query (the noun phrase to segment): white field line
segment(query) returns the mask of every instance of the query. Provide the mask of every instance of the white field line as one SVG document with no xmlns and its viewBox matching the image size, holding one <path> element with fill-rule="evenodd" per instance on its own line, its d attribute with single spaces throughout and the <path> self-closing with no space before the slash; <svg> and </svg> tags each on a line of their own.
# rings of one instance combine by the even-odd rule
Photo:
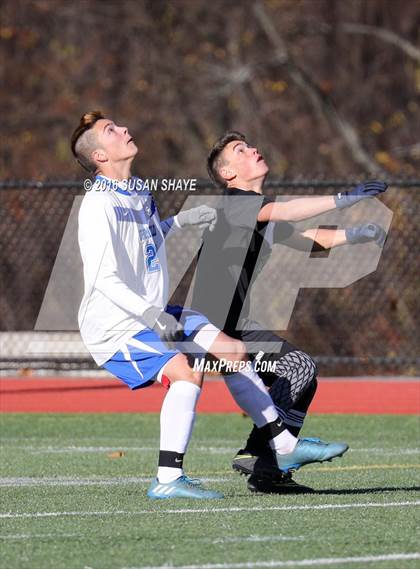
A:
<svg viewBox="0 0 420 569">
<path fill-rule="evenodd" d="M 75 533 L 64 534 L 60 533 L 49 533 L 45 534 L 22 534 L 0 535 L 0 540 L 15 540 L 42 539 L 52 539 L 57 540 L 63 538 L 73 538 L 77 537 L 82 539 L 87 536 L 83 535 L 85 534 Z"/>
<path fill-rule="evenodd" d="M 49 446 L 45 447 L 39 446 L 12 446 L 11 448 L 15 451 L 21 451 L 28 452 L 32 454 L 56 454 L 79 453 L 95 453 L 110 452 L 118 450 L 126 452 L 151 452 L 156 453 L 158 450 L 158 443 L 154 446 L 131 447 L 122 445 L 120 446 L 116 445 L 111 447 L 107 446 L 79 446 L 57 447 Z M 195 447 L 193 446 L 189 448 L 193 452 L 200 452 L 212 454 L 235 454 L 239 447 L 209 447 L 205 446 Z"/>
<path fill-rule="evenodd" d="M 376 454 L 380 454 L 384 456 L 401 455 L 420 454 L 420 448 L 397 448 L 399 447 L 391 448 L 378 448 L 372 447 L 374 448 L 362 448 L 348 449 L 352 452 L 369 453 Z"/>
<path fill-rule="evenodd" d="M 107 446 L 83 446 L 71 445 L 64 447 L 58 447 L 50 446 L 13 446 L 14 451 L 21 451 L 28 452 L 32 454 L 54 454 L 112 452 L 116 450 L 120 450 L 124 452 L 157 452 L 157 446 L 127 446 L 123 445 Z M 349 453 L 368 453 L 385 457 L 391 456 L 414 455 L 420 454 L 420 448 L 374 448 L 349 449 Z M 236 454 L 239 445 L 235 447 L 217 446 L 190 446 L 190 452 L 201 452 L 211 454 Z"/>
<path fill-rule="evenodd" d="M 197 538 L 193 540 L 196 542 L 202 542 L 214 544 L 236 543 L 249 542 L 273 542 L 296 541 L 300 541 L 306 539 L 302 536 L 285 536 L 281 535 L 273 536 L 264 536 L 252 535 L 247 537 L 235 537 L 213 538 Z M 0 540 L 11 541 L 38 539 L 53 539 L 57 540 L 63 538 L 78 538 L 80 541 L 86 538 L 85 534 L 77 533 L 48 533 L 44 534 L 20 534 L 0 535 Z"/>
<path fill-rule="evenodd" d="M 115 486 L 150 483 L 153 476 L 145 474 L 143 476 L 113 477 L 96 477 L 81 478 L 77 476 L 71 477 L 60 476 L 54 477 L 4 477 L 0 478 L 0 488 L 35 487 L 97 486 Z M 370 470 L 405 469 L 409 470 L 420 468 L 420 464 L 411 463 L 398 465 L 388 464 L 357 465 L 334 467 L 328 467 L 324 466 L 311 468 L 309 472 L 347 472 L 359 470 L 367 471 Z M 194 476 L 206 483 L 224 483 L 231 482 L 238 479 L 237 474 L 226 471 L 214 472 L 215 476 L 201 476 L 198 474 Z"/>
<path fill-rule="evenodd" d="M 94 477 L 82 478 L 77 476 L 37 477 L 4 477 L 0 478 L 0 488 L 34 487 L 55 487 L 78 486 L 118 486 L 134 484 L 142 484 L 149 483 L 154 476 L 145 474 L 141 476 L 113 477 Z M 420 464 L 413 464 L 390 465 L 386 464 L 357 465 L 333 467 L 324 466 L 311 468 L 310 473 L 319 472 L 323 473 L 328 472 L 347 472 L 359 470 L 366 471 L 370 470 L 405 469 L 410 470 L 420 468 Z M 238 479 L 236 473 L 227 471 L 215 472 L 215 476 L 206 476 L 194 475 L 205 483 L 227 483 Z"/>
<path fill-rule="evenodd" d="M 226 537 L 213 539 L 197 540 L 200 541 L 205 541 L 214 544 L 236 543 L 249 542 L 255 543 L 264 542 L 272 542 L 295 541 L 300 541 L 306 539 L 302 536 L 285 536 L 281 535 L 275 536 L 264 536 L 253 535 L 246 537 Z"/>
<path fill-rule="evenodd" d="M 174 514 L 230 513 L 249 512 L 276 511 L 297 511 L 308 510 L 312 511 L 321 510 L 343 509 L 364 508 L 378 508 L 407 507 L 420 506 L 420 500 L 416 501 L 394 502 L 387 502 L 383 503 L 377 502 L 342 504 L 331 504 L 313 505 L 293 506 L 243 507 L 209 508 L 162 509 L 148 510 L 136 510 L 84 511 L 47 512 L 17 513 L 0 513 L 0 519 L 37 518 L 60 517 L 80 517 L 122 516 Z"/>
<path fill-rule="evenodd" d="M 327 566 L 358 563 L 372 563 L 393 561 L 414 560 L 420 559 L 420 553 L 412 553 L 410 554 L 390 554 L 366 556 L 307 559 L 300 560 L 278 561 L 273 560 L 269 561 L 263 561 L 239 563 L 222 563 L 195 565 L 181 565 L 147 566 L 125 567 L 121 569 L 243 569 L 266 568 L 304 567 L 319 566 Z"/>
<path fill-rule="evenodd" d="M 49 486 L 122 486 L 130 484 L 144 484 L 149 483 L 153 476 L 144 474 L 143 476 L 139 476 L 99 477 L 81 478 L 77 476 L 36 477 L 14 476 L 0 478 L 0 488 L 48 487 Z M 420 468 L 420 464 L 366 464 L 361 465 L 341 466 L 323 466 L 311 468 L 310 472 L 348 472 L 358 470 L 410 470 Z M 221 483 L 231 482 L 238 479 L 236 473 L 223 472 L 214 472 L 215 476 L 201 476 L 198 474 L 194 475 L 203 482 L 217 482 Z"/>
<path fill-rule="evenodd" d="M 311 468 L 310 472 L 345 472 L 358 471 L 381 470 L 409 470 L 416 469 L 420 468 L 420 464 L 416 463 L 408 463 L 404 464 L 375 464 L 342 466 L 334 467 L 325 466 L 321 467 Z"/>
<path fill-rule="evenodd" d="M 135 484 L 150 483 L 152 476 L 145 477 L 129 477 L 89 478 L 67 477 L 42 478 L 28 477 L 20 477 L 0 478 L 0 487 L 46 487 L 50 486 L 54 487 L 61 486 L 115 486 L 131 484 Z M 233 472 L 231 477 L 199 477 L 204 482 L 228 482 L 238 478 Z"/>
<path fill-rule="evenodd" d="M 112 441 L 113 444 L 120 445 L 131 445 L 134 443 L 139 442 L 139 437 L 121 437 L 103 436 L 97 437 L 94 436 L 90 437 L 74 437 L 69 439 L 69 443 L 83 443 L 85 442 L 91 444 L 97 442 L 104 442 L 108 443 Z M 57 437 L 12 437 L 2 436 L 0 439 L 0 444 L 5 443 L 13 443 L 15 444 L 19 442 L 26 444 L 31 441 L 37 442 L 48 441 L 52 442 L 57 441 Z M 235 448 L 241 441 L 237 439 L 227 439 L 213 438 L 209 436 L 209 437 L 202 441 L 204 443 L 216 446 L 225 446 L 228 444 Z M 141 443 L 147 443 L 158 444 L 160 438 L 156 437 L 141 437 Z M 201 447 L 201 441 L 197 440 L 195 444 Z"/>
</svg>

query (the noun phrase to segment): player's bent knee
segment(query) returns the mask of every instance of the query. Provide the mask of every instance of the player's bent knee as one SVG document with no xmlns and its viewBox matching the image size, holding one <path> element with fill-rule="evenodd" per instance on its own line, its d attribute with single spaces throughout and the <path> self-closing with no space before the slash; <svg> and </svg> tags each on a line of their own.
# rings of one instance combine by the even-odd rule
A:
<svg viewBox="0 0 420 569">
<path fill-rule="evenodd" d="M 318 372 L 317 366 L 314 360 L 306 353 L 302 351 L 298 350 L 295 352 L 293 352 L 293 355 L 298 356 L 299 361 L 298 362 L 298 367 L 300 367 L 300 372 L 306 379 L 305 383 L 308 385 L 314 381 L 316 382 L 316 379 Z"/>
<path fill-rule="evenodd" d="M 177 381 L 185 381 L 193 383 L 199 386 L 202 386 L 203 373 L 195 370 L 189 365 L 187 357 L 183 354 L 178 354 L 168 362 L 164 369 L 164 374 L 169 380 L 171 384 Z"/>
<path fill-rule="evenodd" d="M 230 339 L 226 344 L 226 353 L 224 357 L 227 361 L 233 362 L 237 362 L 246 361 L 248 357 L 247 351 L 244 343 L 240 340 Z"/>
<path fill-rule="evenodd" d="M 210 347 L 209 352 L 212 356 L 220 360 L 224 360 L 228 362 L 237 362 L 244 361 L 248 359 L 247 351 L 245 345 L 242 341 L 233 338 L 222 332 L 220 332 L 213 343 Z"/>
<path fill-rule="evenodd" d="M 235 341 L 235 353 L 236 361 L 244 361 L 248 359 L 249 358 L 245 344 L 241 341 Z"/>
</svg>

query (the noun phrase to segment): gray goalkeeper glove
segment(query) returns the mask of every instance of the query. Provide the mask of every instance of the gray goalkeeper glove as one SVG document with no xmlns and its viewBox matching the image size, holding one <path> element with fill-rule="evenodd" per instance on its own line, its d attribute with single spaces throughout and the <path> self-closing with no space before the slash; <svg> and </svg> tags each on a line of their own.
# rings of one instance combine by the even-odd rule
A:
<svg viewBox="0 0 420 569">
<path fill-rule="evenodd" d="M 210 231 L 213 231 L 217 221 L 217 210 L 206 205 L 202 205 L 195 208 L 188 210 L 179 212 L 176 217 L 180 226 L 182 227 L 189 226 L 197 226 L 201 229 L 209 228 Z"/>
<path fill-rule="evenodd" d="M 371 241 L 376 242 L 378 246 L 382 247 L 384 245 L 386 238 L 386 233 L 383 228 L 378 225 L 374 223 L 368 223 L 368 224 L 352 227 L 345 230 L 346 239 L 348 243 L 352 244 L 365 243 Z"/>
<path fill-rule="evenodd" d="M 373 197 L 386 191 L 388 186 L 385 182 L 377 180 L 371 180 L 359 184 L 353 189 L 349 191 L 341 192 L 334 197 L 336 206 L 339 209 L 350 207 L 355 204 L 364 199 Z"/>
<path fill-rule="evenodd" d="M 175 317 L 159 308 L 154 306 L 152 306 L 145 311 L 141 317 L 147 327 L 155 331 L 163 341 L 170 342 L 181 341 L 183 338 L 183 326 L 177 321 Z"/>
</svg>

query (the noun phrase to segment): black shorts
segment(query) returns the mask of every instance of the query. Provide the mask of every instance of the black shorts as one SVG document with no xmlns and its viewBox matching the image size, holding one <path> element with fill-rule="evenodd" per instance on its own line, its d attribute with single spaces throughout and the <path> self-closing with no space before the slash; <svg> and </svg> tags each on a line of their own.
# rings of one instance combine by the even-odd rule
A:
<svg viewBox="0 0 420 569">
<path fill-rule="evenodd" d="M 262 362 L 275 362 L 288 353 L 300 349 L 271 331 L 263 329 L 261 325 L 255 321 L 242 319 L 239 324 L 240 330 L 224 330 L 227 335 L 240 340 L 245 344 L 250 359 L 253 360 L 257 357 Z M 266 386 L 270 387 L 278 376 L 275 372 L 267 371 L 262 371 L 265 366 L 261 365 L 261 370 L 258 374 L 264 382 Z"/>
</svg>

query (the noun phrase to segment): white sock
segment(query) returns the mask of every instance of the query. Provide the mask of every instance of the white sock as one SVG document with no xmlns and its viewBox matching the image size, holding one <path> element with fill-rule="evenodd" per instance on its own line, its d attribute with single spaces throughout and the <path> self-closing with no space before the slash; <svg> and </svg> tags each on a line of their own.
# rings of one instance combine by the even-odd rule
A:
<svg viewBox="0 0 420 569">
<path fill-rule="evenodd" d="M 261 379 L 252 368 L 251 370 L 246 370 L 224 377 L 226 383 L 233 397 L 239 406 L 250 416 L 257 427 L 262 427 L 268 423 L 272 422 L 279 419 L 279 415 L 269 394 L 266 387 Z M 270 446 L 277 452 L 281 454 L 287 454 L 293 451 L 297 443 L 297 439 L 286 429 L 269 441 Z"/>
<path fill-rule="evenodd" d="M 278 453 L 281 454 L 287 454 L 291 453 L 295 449 L 298 439 L 293 435 L 286 429 L 278 435 L 269 441 L 270 447 Z"/>
<path fill-rule="evenodd" d="M 224 379 L 228 388 L 237 404 L 250 416 L 258 428 L 278 419 L 278 413 L 274 406 L 273 402 L 263 382 L 254 369 L 246 369 L 239 372 L 225 376 Z"/>
<path fill-rule="evenodd" d="M 190 382 L 181 380 L 173 383 L 170 388 L 166 396 L 162 405 L 160 417 L 160 450 L 170 451 L 183 454 L 185 453 L 190 439 L 195 418 L 195 409 L 202 388 Z M 183 475 L 183 469 L 164 466 L 159 466 L 157 476 L 160 483 L 168 483 L 178 478 Z"/>
</svg>

